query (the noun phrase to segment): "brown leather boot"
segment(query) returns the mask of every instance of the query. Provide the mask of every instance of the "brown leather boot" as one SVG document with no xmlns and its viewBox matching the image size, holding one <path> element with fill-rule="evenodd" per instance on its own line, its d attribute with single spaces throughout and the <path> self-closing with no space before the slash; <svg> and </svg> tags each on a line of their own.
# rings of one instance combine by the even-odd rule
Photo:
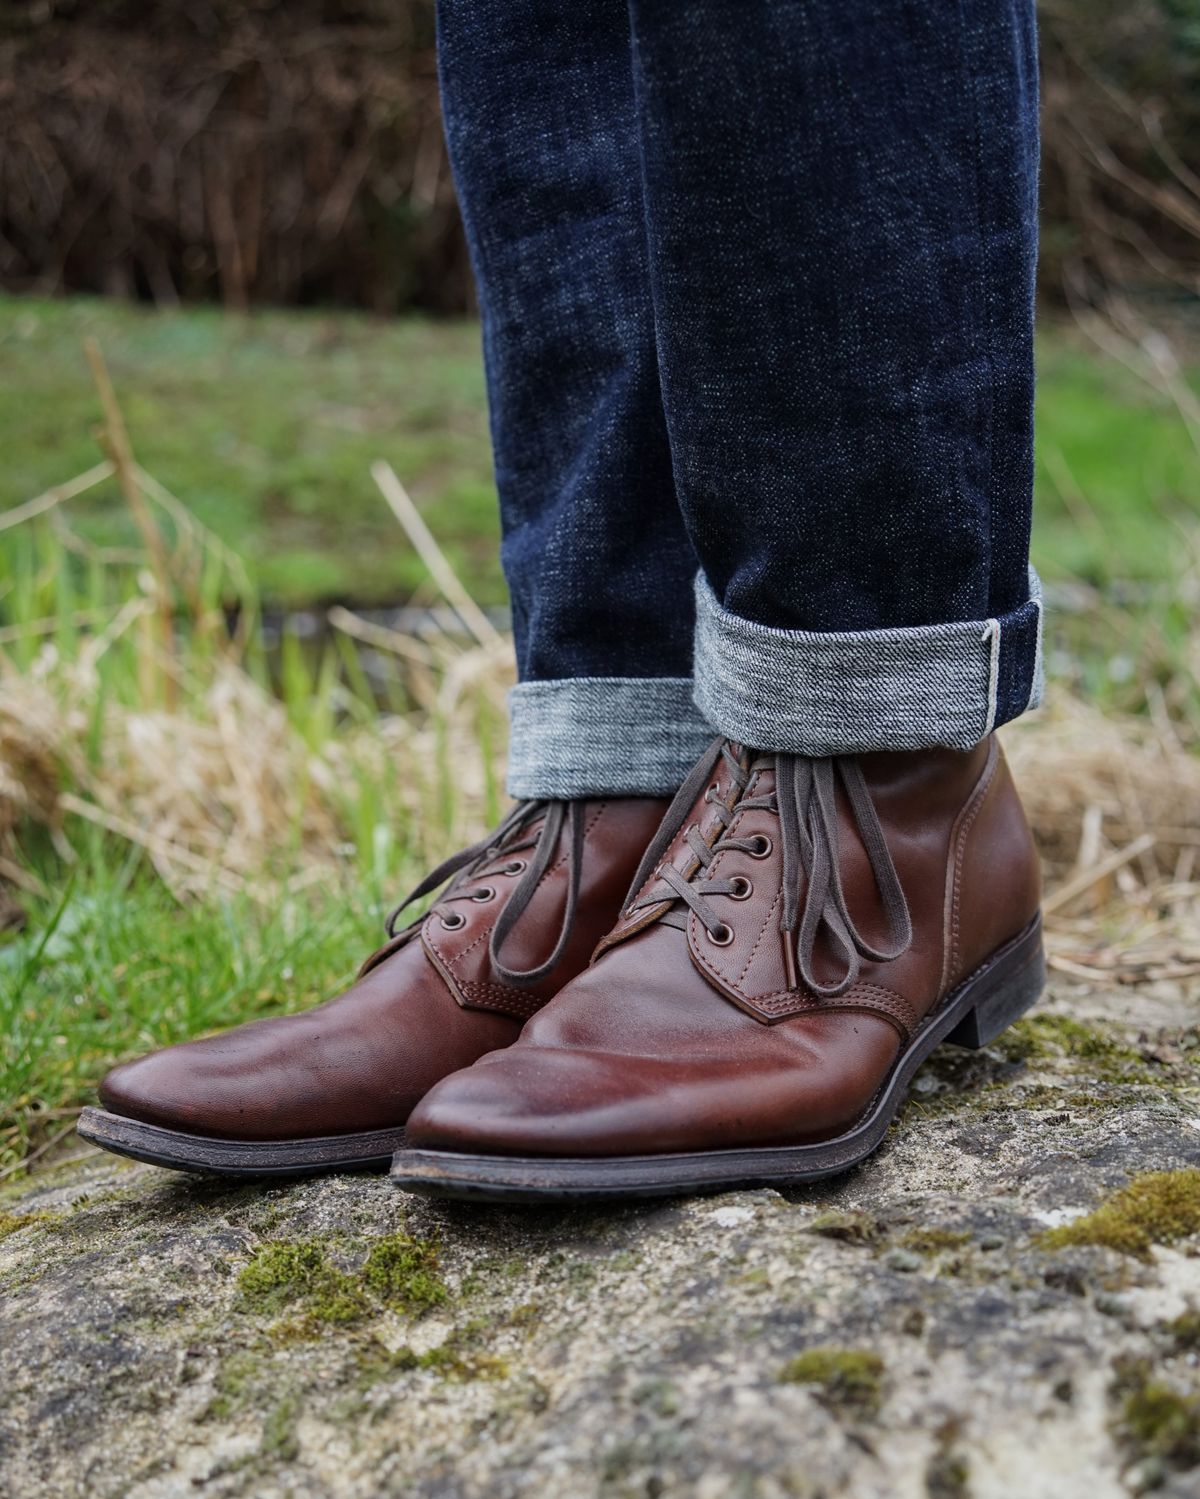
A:
<svg viewBox="0 0 1200 1499">
<path fill-rule="evenodd" d="M 610 929 L 640 857 L 667 807 L 661 799 L 629 798 L 586 802 L 521 802 L 491 837 L 451 858 L 420 884 L 388 921 L 389 941 L 366 962 L 350 990 L 309 1012 L 256 1021 L 219 1035 L 162 1050 L 113 1069 L 99 1086 L 103 1108 L 86 1108 L 78 1125 L 80 1135 L 115 1152 L 178 1169 L 249 1175 L 288 1175 L 351 1166 L 385 1165 L 403 1139 L 404 1122 L 416 1102 L 438 1079 L 515 1040 L 523 1022 L 584 968 L 598 940 Z M 451 881 L 428 914 L 397 932 L 396 920 L 408 904 Z"/>
<path fill-rule="evenodd" d="M 430 1194 L 519 1199 L 647 1195 L 802 1182 L 846 1169 L 878 1146 L 918 1066 L 942 1040 L 981 1048 L 1035 1001 L 1044 984 L 1038 863 L 1028 827 L 999 746 L 991 739 L 969 753 L 941 750 L 818 760 L 749 752 L 718 741 L 688 779 L 644 861 L 622 919 L 601 944 L 595 961 L 526 1026 L 518 1043 L 439 1083 L 415 1110 L 392 1172 L 400 1186 Z"/>
</svg>

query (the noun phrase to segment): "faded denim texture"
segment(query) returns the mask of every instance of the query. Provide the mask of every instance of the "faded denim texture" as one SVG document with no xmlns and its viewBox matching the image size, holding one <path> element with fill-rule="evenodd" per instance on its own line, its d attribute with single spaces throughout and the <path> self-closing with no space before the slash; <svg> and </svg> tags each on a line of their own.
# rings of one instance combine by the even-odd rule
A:
<svg viewBox="0 0 1200 1499">
<path fill-rule="evenodd" d="M 569 766 L 572 786 L 659 791 L 665 743 L 683 748 L 706 724 L 773 750 L 825 744 L 840 751 L 967 742 L 1024 710 L 1034 696 L 1042 613 L 1029 584 L 1037 151 L 1035 30 L 1030 0 L 544 0 L 439 0 L 439 45 L 446 130 L 479 289 L 497 474 L 522 686 L 513 695 L 513 792 L 563 795 L 555 766 Z M 701 712 L 681 726 L 679 683 L 693 674 Z M 697 624 L 692 577 L 706 606 Z"/>
</svg>

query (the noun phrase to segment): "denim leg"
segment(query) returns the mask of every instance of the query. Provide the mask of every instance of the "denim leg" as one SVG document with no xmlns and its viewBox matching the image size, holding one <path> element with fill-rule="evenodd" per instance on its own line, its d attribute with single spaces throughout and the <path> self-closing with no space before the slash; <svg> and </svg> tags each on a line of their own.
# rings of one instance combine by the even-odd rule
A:
<svg viewBox="0 0 1200 1499">
<path fill-rule="evenodd" d="M 520 683 L 512 693 L 509 790 L 518 797 L 662 793 L 674 790 L 713 732 L 692 703 L 693 579 L 696 564 L 676 501 L 662 402 L 647 266 L 628 13 L 618 0 L 438 0 L 439 61 L 446 134 L 478 289 L 503 536 L 502 558 L 511 593 Z"/>
<path fill-rule="evenodd" d="M 695 658 L 696 702 L 722 732 L 761 747 L 813 754 L 971 744 L 1038 698 L 1041 598 L 1028 566 L 1032 465 L 1032 307 L 1036 233 L 1037 117 L 1034 3 L 1017 0 L 630 0 L 642 177 L 659 363 L 679 503 L 701 565 Z"/>
</svg>

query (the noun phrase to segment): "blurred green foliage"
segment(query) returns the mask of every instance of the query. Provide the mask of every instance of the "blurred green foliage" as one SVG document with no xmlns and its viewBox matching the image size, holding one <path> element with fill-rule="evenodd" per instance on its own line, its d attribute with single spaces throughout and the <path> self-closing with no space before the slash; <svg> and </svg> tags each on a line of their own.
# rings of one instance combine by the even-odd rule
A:
<svg viewBox="0 0 1200 1499">
<path fill-rule="evenodd" d="M 467 586 L 485 604 L 504 602 L 497 550 L 498 528 L 477 328 L 472 322 L 379 321 L 351 313 L 262 312 L 235 318 L 205 307 L 159 314 L 124 302 L 0 299 L 0 439 L 6 457 L 0 509 L 10 508 L 94 465 L 100 456 L 91 433 L 100 413 L 80 346 L 89 334 L 103 344 L 141 463 L 248 562 L 258 592 L 272 604 L 298 606 L 338 599 L 391 605 L 428 589 L 427 575 L 368 476 L 370 461 L 383 456 L 404 480 Z M 1200 469 L 1187 429 L 1174 408 L 1115 361 L 1102 359 L 1068 328 L 1047 323 L 1039 346 L 1038 443 L 1035 560 L 1046 575 L 1104 588 L 1117 579 L 1169 584 L 1188 558 L 1186 538 L 1200 511 Z M 109 482 L 66 507 L 71 526 L 92 545 L 128 546 L 137 540 L 115 484 Z M 18 532 L 0 532 L 0 557 L 18 543 Z"/>
</svg>

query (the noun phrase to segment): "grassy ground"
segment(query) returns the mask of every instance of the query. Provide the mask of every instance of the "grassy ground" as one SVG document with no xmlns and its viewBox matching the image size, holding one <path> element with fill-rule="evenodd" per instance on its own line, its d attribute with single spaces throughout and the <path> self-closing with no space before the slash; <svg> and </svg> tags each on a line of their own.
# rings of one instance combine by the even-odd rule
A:
<svg viewBox="0 0 1200 1499">
<path fill-rule="evenodd" d="M 115 302 L 0 300 L 0 443 L 6 456 L 0 508 L 26 499 L 96 462 L 91 430 L 99 412 L 80 347 L 84 336 L 99 338 L 113 372 L 140 459 L 249 563 L 263 597 L 298 605 L 335 598 L 391 603 L 411 594 L 425 579 L 368 477 L 373 458 L 388 459 L 425 510 L 433 529 L 481 603 L 503 601 L 477 328 L 466 323 L 380 322 L 348 314 L 278 312 L 237 319 L 208 308 L 159 313 Z M 1168 580 L 1179 564 L 1179 522 L 1200 513 L 1200 464 L 1176 412 L 1115 361 L 1100 359 L 1068 330 L 1050 327 L 1041 337 L 1035 559 L 1049 579 L 1072 576 L 1102 587 L 1117 579 Z M 82 535 L 109 546 L 130 540 L 129 521 L 113 485 L 72 508 Z"/>
<path fill-rule="evenodd" d="M 271 703 L 260 658 L 223 659 L 219 604 L 228 576 L 205 550 L 179 562 L 170 602 L 187 616 L 174 657 L 165 661 L 156 624 L 157 588 L 142 561 L 79 557 L 47 517 L 0 532 L 0 861 L 0 882 L 20 876 L 13 926 L 0 947 L 0 1174 L 61 1131 L 111 1060 L 264 1012 L 310 1004 L 348 978 L 379 935 L 381 915 L 436 854 L 496 815 L 505 669 L 501 656 L 444 654 L 426 665 L 392 658 L 384 721 L 351 651 L 317 661 L 284 647 L 281 704 Z M 374 457 L 390 459 L 479 600 L 503 599 L 475 328 L 281 312 L 238 321 L 204 309 L 163 316 L 116 304 L 0 301 L 0 434 L 6 457 L 0 512 L 93 465 L 98 407 L 79 344 L 90 333 L 103 343 L 141 461 L 249 564 L 255 589 L 273 603 L 306 604 L 336 596 L 394 602 L 429 584 L 367 474 Z M 1200 470 L 1184 423 L 1119 365 L 1097 361 L 1070 333 L 1051 330 L 1042 340 L 1036 560 L 1050 579 L 1079 578 L 1104 592 L 1116 580 L 1140 580 L 1153 590 L 1137 607 L 1086 613 L 1060 632 L 1050 663 L 1103 705 L 1165 712 L 1199 742 L 1192 608 L 1177 590 L 1200 502 Z M 108 484 L 69 506 L 70 526 L 89 543 L 126 546 L 136 538 L 115 485 Z"/>
<path fill-rule="evenodd" d="M 39 860 L 40 870 L 60 887 L 46 897 L 26 897 L 28 928 L 0 948 L 0 1032 L 5 1041 L 0 1069 L 0 1168 L 70 1124 L 77 1104 L 114 1060 L 229 1024 L 231 1015 L 243 1019 L 317 1003 L 351 978 L 359 962 L 380 940 L 381 913 L 369 892 L 349 886 L 322 899 L 292 900 L 262 907 L 248 898 L 220 894 L 180 904 L 147 870 L 139 849 L 120 849 L 115 840 L 96 835 L 79 841 L 74 871 Z"/>
<path fill-rule="evenodd" d="M 367 471 L 374 458 L 388 459 L 407 484 L 451 558 L 484 599 L 499 600 L 502 587 L 495 546 L 496 522 L 477 331 L 471 324 L 383 323 L 352 315 L 261 313 L 241 320 L 209 307 L 162 314 L 121 303 L 0 300 L 0 441 L 6 456 L 0 508 L 20 502 L 95 464 L 98 454 L 90 433 L 100 413 L 80 344 L 90 334 L 102 344 L 141 463 L 246 559 L 263 597 L 285 605 L 348 597 L 358 603 L 402 601 L 426 580 L 419 562 L 405 546 Z M 107 485 L 71 510 L 80 532 L 92 542 L 117 546 L 133 539 L 128 517 L 114 485 Z"/>
</svg>

